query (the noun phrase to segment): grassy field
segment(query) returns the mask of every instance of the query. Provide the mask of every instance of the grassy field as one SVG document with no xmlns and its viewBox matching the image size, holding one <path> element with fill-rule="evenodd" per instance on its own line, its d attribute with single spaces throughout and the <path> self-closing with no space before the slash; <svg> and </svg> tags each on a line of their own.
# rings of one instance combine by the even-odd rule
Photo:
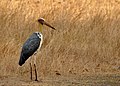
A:
<svg viewBox="0 0 120 86">
<path fill-rule="evenodd" d="M 42 17 L 58 30 L 54 31 L 45 26 L 43 31 L 44 39 L 43 44 L 41 49 L 36 56 L 37 58 L 37 69 L 39 73 L 39 77 L 43 79 L 49 76 L 57 77 L 56 73 L 60 73 L 60 75 L 68 78 L 72 76 L 80 76 L 84 74 L 90 75 L 95 74 L 105 75 L 106 74 L 115 74 L 120 75 L 120 0 L 1 0 L 0 3 L 0 77 L 4 76 L 8 76 L 21 77 L 26 80 L 26 76 L 29 76 L 29 59 L 23 67 L 19 67 L 18 62 L 22 46 L 26 39 L 34 32 L 39 31 L 39 27 L 36 21 L 38 18 Z"/>
</svg>

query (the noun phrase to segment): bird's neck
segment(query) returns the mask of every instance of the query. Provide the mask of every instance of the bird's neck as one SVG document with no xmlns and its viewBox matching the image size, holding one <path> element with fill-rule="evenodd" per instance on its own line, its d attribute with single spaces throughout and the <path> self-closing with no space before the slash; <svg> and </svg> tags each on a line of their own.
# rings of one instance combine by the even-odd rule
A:
<svg viewBox="0 0 120 86">
<path fill-rule="evenodd" d="M 42 32 L 43 26 L 44 25 L 40 24 L 40 32 Z"/>
</svg>

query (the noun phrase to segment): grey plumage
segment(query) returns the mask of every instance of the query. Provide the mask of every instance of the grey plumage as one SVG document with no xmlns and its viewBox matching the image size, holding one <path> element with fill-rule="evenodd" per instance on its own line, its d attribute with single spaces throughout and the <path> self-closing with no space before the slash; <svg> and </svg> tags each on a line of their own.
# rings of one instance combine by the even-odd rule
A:
<svg viewBox="0 0 120 86">
<path fill-rule="evenodd" d="M 41 45 L 40 46 L 41 43 L 39 42 L 42 42 L 42 34 L 38 32 L 36 32 L 32 34 L 26 41 L 23 45 L 20 57 L 19 64 L 21 67 L 23 65 L 28 58 L 34 54 Z"/>
</svg>

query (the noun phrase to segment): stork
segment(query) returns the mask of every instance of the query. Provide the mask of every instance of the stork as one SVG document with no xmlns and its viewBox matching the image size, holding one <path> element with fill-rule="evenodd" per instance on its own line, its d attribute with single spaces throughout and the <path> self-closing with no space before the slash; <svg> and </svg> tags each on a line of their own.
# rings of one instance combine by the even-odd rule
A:
<svg viewBox="0 0 120 86">
<path fill-rule="evenodd" d="M 45 21 L 43 18 L 41 18 L 36 21 L 39 23 L 40 27 L 40 32 L 35 32 L 27 39 L 23 45 L 20 57 L 19 61 L 19 65 L 22 66 L 30 56 L 31 60 L 33 58 L 32 55 L 36 53 L 41 47 L 43 40 L 43 36 L 41 32 L 42 32 L 42 28 L 44 24 L 45 25 L 55 30 L 55 28 L 46 22 Z M 35 81 L 38 81 L 37 76 L 36 63 L 35 59 L 36 61 L 36 57 L 34 57 L 34 61 L 35 75 Z M 32 62 L 30 62 L 30 67 L 31 81 L 32 79 Z"/>
</svg>

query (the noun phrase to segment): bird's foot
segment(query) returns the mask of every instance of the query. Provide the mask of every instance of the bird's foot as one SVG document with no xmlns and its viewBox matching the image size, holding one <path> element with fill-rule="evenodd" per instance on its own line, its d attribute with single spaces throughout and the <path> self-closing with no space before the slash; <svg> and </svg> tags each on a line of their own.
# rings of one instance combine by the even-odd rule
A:
<svg viewBox="0 0 120 86">
<path fill-rule="evenodd" d="M 38 81 L 38 79 L 35 79 L 35 81 Z"/>
</svg>

